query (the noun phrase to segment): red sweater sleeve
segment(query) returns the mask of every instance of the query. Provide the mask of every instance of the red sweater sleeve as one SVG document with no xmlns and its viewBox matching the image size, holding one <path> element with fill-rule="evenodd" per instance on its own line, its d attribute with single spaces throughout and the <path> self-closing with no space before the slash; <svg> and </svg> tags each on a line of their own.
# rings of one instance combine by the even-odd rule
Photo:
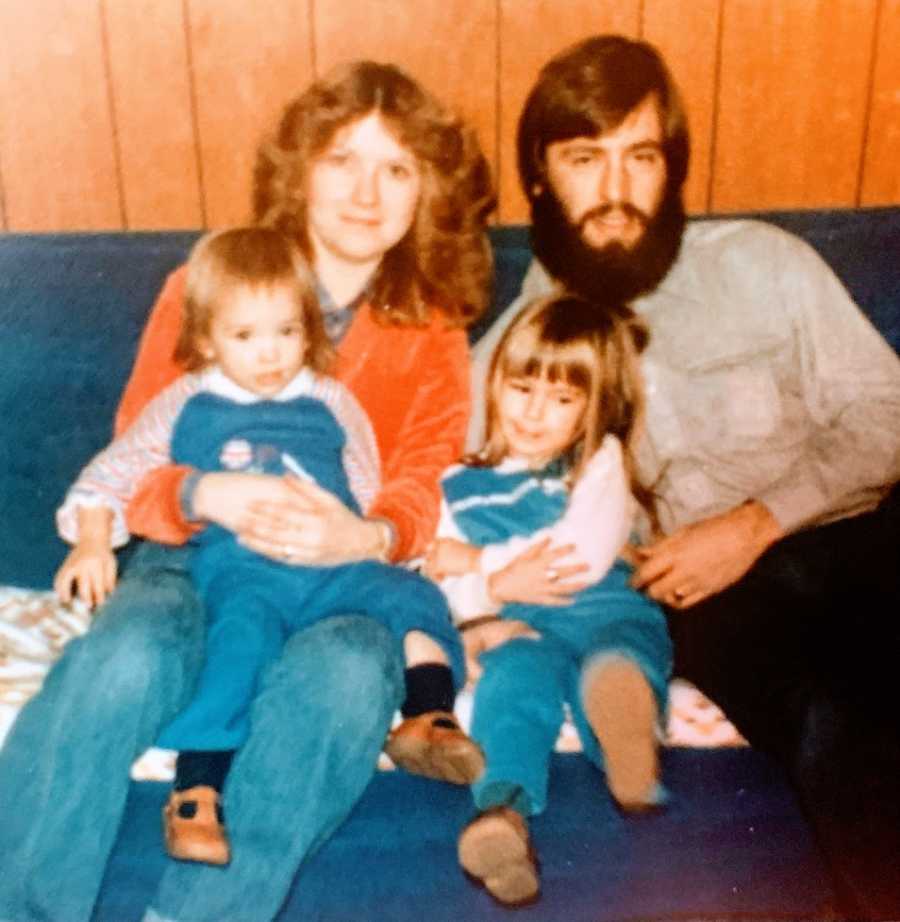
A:
<svg viewBox="0 0 900 922">
<path fill-rule="evenodd" d="M 174 361 L 174 352 L 182 324 L 185 272 L 184 266 L 169 276 L 154 306 L 141 338 L 134 366 L 120 403 L 115 422 L 116 436 L 128 428 L 150 400 L 184 372 Z M 199 527 L 185 521 L 181 513 L 179 498 L 182 483 L 191 468 L 169 464 L 152 472 L 141 483 L 126 512 L 126 521 L 130 533 L 172 544 L 183 544 Z"/>
<path fill-rule="evenodd" d="M 392 555 L 393 560 L 402 560 L 421 555 L 436 533 L 440 504 L 440 476 L 448 466 L 459 459 L 463 450 L 470 412 L 470 378 L 468 344 L 464 331 L 446 328 L 440 320 L 425 337 L 419 358 L 413 398 L 406 412 L 394 445 L 385 459 L 382 490 L 369 512 L 370 517 L 383 517 L 392 522 L 396 530 L 396 540 Z"/>
</svg>

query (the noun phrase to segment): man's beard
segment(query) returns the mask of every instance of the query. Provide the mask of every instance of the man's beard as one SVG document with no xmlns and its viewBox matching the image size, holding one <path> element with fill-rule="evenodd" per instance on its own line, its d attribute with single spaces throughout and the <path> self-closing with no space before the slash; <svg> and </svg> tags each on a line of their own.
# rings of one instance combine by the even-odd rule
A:
<svg viewBox="0 0 900 922">
<path fill-rule="evenodd" d="M 680 190 L 667 184 L 664 196 L 655 214 L 650 217 L 629 204 L 612 206 L 624 210 L 628 215 L 644 224 L 644 231 L 639 239 L 630 249 L 617 241 L 598 248 L 586 243 L 581 232 L 586 219 L 576 226 L 570 222 L 556 196 L 547 187 L 532 203 L 532 219 L 531 238 L 534 253 L 551 275 L 570 290 L 592 301 L 600 303 L 626 304 L 639 296 L 656 288 L 668 272 L 678 255 L 686 220 Z M 608 208 L 602 207 L 587 214 L 600 216 Z"/>
</svg>

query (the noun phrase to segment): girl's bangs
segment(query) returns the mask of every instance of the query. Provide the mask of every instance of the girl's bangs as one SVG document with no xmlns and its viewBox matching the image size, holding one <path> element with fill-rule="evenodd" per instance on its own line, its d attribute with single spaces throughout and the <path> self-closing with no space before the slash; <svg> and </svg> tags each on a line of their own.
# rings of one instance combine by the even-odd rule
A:
<svg viewBox="0 0 900 922">
<path fill-rule="evenodd" d="M 591 344 L 585 338 L 578 338 L 562 343 L 546 340 L 537 325 L 526 324 L 514 333 L 507 342 L 502 359 L 501 370 L 503 377 L 544 378 L 553 383 L 559 381 L 589 393 L 596 357 Z"/>
</svg>

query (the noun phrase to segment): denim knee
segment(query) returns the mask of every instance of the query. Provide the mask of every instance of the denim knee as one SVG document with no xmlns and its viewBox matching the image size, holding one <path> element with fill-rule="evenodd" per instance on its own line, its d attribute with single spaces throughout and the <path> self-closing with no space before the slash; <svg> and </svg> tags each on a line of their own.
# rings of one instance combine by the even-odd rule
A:
<svg viewBox="0 0 900 922">
<path fill-rule="evenodd" d="M 329 618 L 294 635 L 287 643 L 280 664 L 287 673 L 283 678 L 290 681 L 292 677 L 301 683 L 315 682 L 319 694 L 336 698 L 350 698 L 359 701 L 389 700 L 400 704 L 403 688 L 403 664 L 401 643 L 383 625 L 365 616 L 348 615 Z M 302 662 L 302 672 L 296 669 Z"/>
<path fill-rule="evenodd" d="M 98 613 L 89 632 L 69 643 L 64 655 L 67 670 L 77 670 L 97 689 L 102 689 L 102 698 L 114 707 L 125 707 L 158 686 L 166 687 L 180 697 L 181 687 L 192 682 L 203 655 L 203 616 L 201 604 L 185 574 L 159 571 L 144 571 L 123 579 L 111 598 Z"/>
</svg>

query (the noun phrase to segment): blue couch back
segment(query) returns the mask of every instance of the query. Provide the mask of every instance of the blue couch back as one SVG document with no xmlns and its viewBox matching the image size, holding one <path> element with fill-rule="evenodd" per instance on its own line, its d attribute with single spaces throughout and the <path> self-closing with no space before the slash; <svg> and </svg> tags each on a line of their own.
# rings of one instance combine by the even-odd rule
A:
<svg viewBox="0 0 900 922">
<path fill-rule="evenodd" d="M 131 366 L 143 324 L 166 274 L 181 262 L 198 234 L 186 232 L 0 235 L 0 584 L 47 587 L 66 549 L 55 536 L 53 514 L 70 482 L 90 456 L 107 442 L 117 401 Z M 900 207 L 863 210 L 766 213 L 761 216 L 806 238 L 830 263 L 860 306 L 900 353 Z M 483 332 L 497 310 L 515 297 L 531 255 L 525 227 L 502 227 L 491 230 L 496 256 L 495 308 L 472 332 L 473 341 Z"/>
</svg>

